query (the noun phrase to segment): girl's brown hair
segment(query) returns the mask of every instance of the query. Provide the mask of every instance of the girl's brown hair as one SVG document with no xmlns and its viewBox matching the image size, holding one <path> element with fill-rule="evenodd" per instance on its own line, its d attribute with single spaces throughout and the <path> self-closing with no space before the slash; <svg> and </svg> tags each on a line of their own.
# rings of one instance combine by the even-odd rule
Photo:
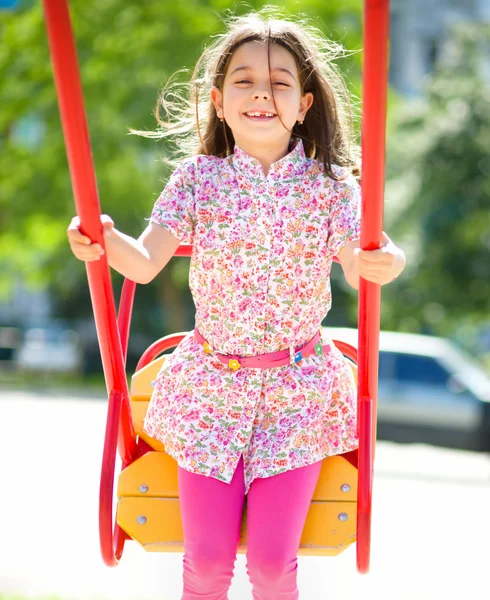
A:
<svg viewBox="0 0 490 600">
<path fill-rule="evenodd" d="M 229 63 L 234 51 L 243 44 L 254 41 L 268 44 L 269 66 L 270 72 L 270 44 L 277 44 L 288 50 L 295 58 L 303 94 L 311 92 L 315 98 L 302 124 L 296 123 L 291 131 L 292 136 L 302 138 L 306 156 L 320 161 L 331 178 L 337 178 L 332 169 L 332 164 L 349 167 L 354 174 L 359 174 L 359 148 L 355 142 L 352 105 L 343 80 L 333 62 L 339 56 L 345 56 L 346 52 L 342 46 L 326 39 L 317 28 L 306 22 L 303 16 L 301 24 L 289 20 L 283 16 L 274 18 L 279 13 L 278 8 L 267 6 L 261 10 L 242 16 L 230 16 L 225 20 L 229 30 L 222 34 L 203 52 L 196 65 L 185 94 L 180 93 L 179 85 L 170 80 L 160 94 L 155 112 L 160 128 L 155 132 L 133 132 L 147 137 L 162 138 L 172 136 L 177 146 L 179 156 L 165 161 L 174 167 L 182 158 L 196 154 L 214 155 L 223 158 L 233 152 L 235 141 L 231 130 L 225 121 L 220 121 L 210 97 L 210 90 L 214 86 L 222 90 Z M 169 117 L 162 116 L 161 110 Z"/>
</svg>

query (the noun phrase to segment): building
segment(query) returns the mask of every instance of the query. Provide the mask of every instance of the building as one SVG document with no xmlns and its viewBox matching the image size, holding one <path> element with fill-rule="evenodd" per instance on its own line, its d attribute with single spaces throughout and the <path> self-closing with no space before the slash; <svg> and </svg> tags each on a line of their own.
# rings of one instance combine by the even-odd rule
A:
<svg viewBox="0 0 490 600">
<path fill-rule="evenodd" d="M 424 80 L 432 71 L 437 60 L 443 55 L 452 28 L 455 24 L 477 22 L 490 23 L 490 0 L 391 0 L 390 43 L 390 67 L 389 80 L 394 89 L 404 96 L 416 96 L 421 93 Z M 485 77 L 490 79 L 489 60 L 490 50 L 482 48 L 482 71 Z"/>
</svg>

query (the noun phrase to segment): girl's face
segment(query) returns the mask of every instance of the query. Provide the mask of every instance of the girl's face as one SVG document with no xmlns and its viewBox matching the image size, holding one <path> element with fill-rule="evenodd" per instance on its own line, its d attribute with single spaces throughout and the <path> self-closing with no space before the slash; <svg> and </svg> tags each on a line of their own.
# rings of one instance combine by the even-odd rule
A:
<svg viewBox="0 0 490 600">
<path fill-rule="evenodd" d="M 228 65 L 222 91 L 214 87 L 211 91 L 211 98 L 216 108 L 218 117 L 223 118 L 231 129 L 237 144 L 244 149 L 259 145 L 265 147 L 287 146 L 291 133 L 283 126 L 276 113 L 276 108 L 285 126 L 291 130 L 297 121 L 302 121 L 313 101 L 312 93 L 302 94 L 295 58 L 288 50 L 276 44 L 270 44 L 271 72 L 269 76 L 267 43 L 249 42 L 240 46 L 234 53 Z M 250 113 L 261 113 L 260 117 Z M 275 107 L 272 93 L 274 93 Z"/>
</svg>

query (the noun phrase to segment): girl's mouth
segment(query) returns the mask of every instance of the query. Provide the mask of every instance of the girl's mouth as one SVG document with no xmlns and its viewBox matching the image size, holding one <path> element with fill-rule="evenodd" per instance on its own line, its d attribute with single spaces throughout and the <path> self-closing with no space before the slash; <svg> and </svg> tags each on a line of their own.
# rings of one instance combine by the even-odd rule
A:
<svg viewBox="0 0 490 600">
<path fill-rule="evenodd" d="M 262 113 L 251 111 L 247 113 L 244 113 L 244 117 L 245 116 L 250 119 L 256 121 L 271 121 L 278 115 L 276 115 L 272 113 Z"/>
</svg>

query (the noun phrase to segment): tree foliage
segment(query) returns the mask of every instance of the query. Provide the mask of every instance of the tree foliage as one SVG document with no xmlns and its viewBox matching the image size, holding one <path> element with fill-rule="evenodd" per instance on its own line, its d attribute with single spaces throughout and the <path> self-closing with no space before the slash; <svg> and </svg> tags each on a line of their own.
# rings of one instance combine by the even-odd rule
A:
<svg viewBox="0 0 490 600">
<path fill-rule="evenodd" d="M 476 328 L 489 323 L 490 305 L 490 87 L 484 68 L 484 49 L 490 47 L 490 27 L 480 24 L 461 26 L 455 30 L 449 40 L 444 56 L 427 84 L 423 98 L 400 107 L 391 123 L 388 139 L 387 194 L 393 230 L 406 244 L 409 260 L 407 271 L 398 284 L 389 286 L 384 295 L 388 309 L 384 316 L 385 326 L 413 330 L 423 330 L 446 335 L 457 334 L 462 325 Z"/>
<path fill-rule="evenodd" d="M 227 0 L 208 0 L 124 2 L 120 0 L 73 0 L 70 4 L 72 21 L 75 34 L 102 212 L 110 214 L 119 229 L 137 237 L 144 228 L 153 204 L 167 177 L 159 159 L 166 147 L 146 139 L 128 135 L 128 128 L 154 130 L 156 123 L 152 114 L 159 91 L 170 75 L 182 68 L 192 69 L 208 37 L 223 30 L 221 16 L 230 8 L 240 14 L 264 5 L 259 1 L 235 4 Z M 41 6 L 40 2 L 25 2 L 17 12 L 0 15 L 3 38 L 0 48 L 0 92 L 3 100 L 0 118 L 0 236 L 0 291 L 8 294 L 10 282 L 19 276 L 34 284 L 49 287 L 58 301 L 57 309 L 67 316 L 90 314 L 84 266 L 70 255 L 64 232 L 74 212 L 71 188 L 53 81 Z M 352 50 L 359 51 L 361 42 L 360 2 L 354 1 L 288 0 L 280 5 L 290 12 L 307 14 L 328 34 Z M 188 259 L 174 259 L 152 288 L 138 292 L 150 303 L 159 302 L 172 314 L 172 331 L 190 327 L 182 310 L 182 295 L 191 303 L 187 287 Z M 357 93 L 359 89 L 360 53 L 342 65 L 350 69 L 350 86 Z M 136 311 L 135 318 L 148 328 L 154 327 L 154 314 L 150 311 Z"/>
</svg>

